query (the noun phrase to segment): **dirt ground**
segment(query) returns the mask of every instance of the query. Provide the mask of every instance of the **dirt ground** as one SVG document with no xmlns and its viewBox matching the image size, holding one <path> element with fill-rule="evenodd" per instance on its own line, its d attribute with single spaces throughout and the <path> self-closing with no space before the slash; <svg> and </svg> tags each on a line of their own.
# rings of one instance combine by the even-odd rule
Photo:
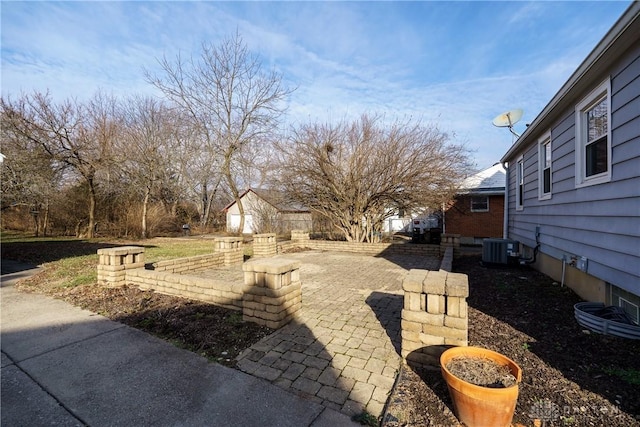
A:
<svg viewBox="0 0 640 427">
<path fill-rule="evenodd" d="M 536 424 L 550 426 L 640 426 L 640 342 L 590 333 L 579 326 L 573 316 L 573 305 L 581 300 L 572 291 L 528 267 L 502 268 L 488 268 L 480 266 L 480 256 L 467 256 L 455 261 L 454 270 L 468 275 L 470 288 L 469 305 L 469 345 L 484 347 L 502 353 L 516 362 L 524 371 L 513 423 L 529 426 Z M 439 370 L 413 370 L 405 365 L 389 402 L 383 425 L 388 426 L 450 426 L 459 423 L 452 412 L 453 408 L 447 389 Z"/>
<path fill-rule="evenodd" d="M 529 268 L 488 268 L 480 266 L 480 256 L 466 256 L 454 262 L 454 271 L 469 275 L 469 345 L 480 346 L 499 352 L 514 360 L 524 371 L 514 419 L 514 425 L 532 426 L 537 419 L 546 426 L 640 426 L 640 342 L 590 333 L 579 326 L 573 316 L 573 305 L 580 300 L 573 292 Z M 39 274 L 19 285 L 24 291 L 46 293 L 156 335 L 222 364 L 233 366 L 236 355 L 273 331 L 266 328 L 243 322 L 239 312 L 197 302 L 140 290 L 130 287 L 111 289 L 94 285 L 65 287 L 46 279 L 44 274 Z M 415 370 L 403 365 L 382 422 L 386 426 L 457 426 L 446 386 L 438 369 Z M 58 258 L 62 247 L 86 253 L 86 248 L 75 248 L 66 244 L 55 248 L 29 244 L 30 254 L 20 253 L 25 248 L 2 244 L 2 256 L 25 261 L 42 262 L 54 252 Z"/>
</svg>

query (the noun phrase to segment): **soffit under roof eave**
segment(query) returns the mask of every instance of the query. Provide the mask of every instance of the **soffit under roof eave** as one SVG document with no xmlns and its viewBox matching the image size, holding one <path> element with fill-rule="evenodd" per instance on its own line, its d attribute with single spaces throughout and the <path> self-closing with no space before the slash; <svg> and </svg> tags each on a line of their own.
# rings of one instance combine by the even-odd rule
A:
<svg viewBox="0 0 640 427">
<path fill-rule="evenodd" d="M 477 189 L 469 190 L 462 190 L 457 193 L 458 196 L 483 195 L 483 196 L 496 195 L 504 195 L 505 191 L 504 187 L 499 188 L 482 190 Z"/>
</svg>

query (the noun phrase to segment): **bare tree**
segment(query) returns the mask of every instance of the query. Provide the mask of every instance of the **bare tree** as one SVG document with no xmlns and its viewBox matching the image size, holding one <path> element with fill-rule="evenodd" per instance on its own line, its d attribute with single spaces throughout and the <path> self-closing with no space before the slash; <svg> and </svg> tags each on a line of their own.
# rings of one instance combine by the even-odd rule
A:
<svg viewBox="0 0 640 427">
<path fill-rule="evenodd" d="M 236 35 L 223 41 L 217 46 L 203 42 L 201 56 L 185 60 L 180 55 L 173 61 L 164 58 L 159 62 L 165 74 L 158 76 L 146 72 L 147 80 L 158 88 L 184 111 L 201 137 L 203 154 L 210 157 L 212 166 L 217 166 L 239 208 L 241 216 L 240 230 L 244 224 L 244 211 L 240 198 L 240 192 L 234 171 L 234 163 L 239 153 L 253 143 L 275 130 L 285 109 L 285 101 L 291 91 L 282 86 L 280 75 L 274 71 L 264 72 L 259 58 L 250 52 L 240 36 Z M 209 198 L 208 186 L 203 185 L 203 197 Z"/>
<path fill-rule="evenodd" d="M 188 137 L 180 153 L 181 175 L 189 189 L 189 194 L 199 207 L 200 227 L 204 230 L 210 222 L 213 208 L 220 189 L 223 177 L 220 170 L 221 159 L 214 148 L 207 141 L 207 137 L 203 138 L 197 127 L 191 126 Z"/>
<path fill-rule="evenodd" d="M 411 121 L 396 121 L 387 126 L 381 125 L 381 118 L 364 115 L 352 123 L 343 122 L 336 125 L 324 124 L 307 124 L 294 131 L 290 139 L 278 145 L 281 157 L 281 168 L 278 181 L 280 186 L 293 199 L 329 219 L 335 227 L 343 231 L 347 241 L 376 241 L 384 221 L 400 209 L 416 209 L 439 206 L 453 195 L 460 181 L 469 172 L 468 155 L 463 146 L 450 143 L 447 135 L 434 127 L 427 127 Z"/>
<path fill-rule="evenodd" d="M 114 120 L 115 99 L 98 92 L 88 103 L 82 104 L 74 100 L 67 100 L 58 104 L 54 103 L 48 94 L 37 93 L 23 96 L 16 101 L 3 98 L 1 102 L 3 113 L 6 119 L 5 124 L 10 127 L 13 134 L 43 148 L 52 161 L 81 177 L 87 185 L 88 195 L 88 221 L 86 237 L 94 237 L 98 178 L 99 173 L 105 170 L 111 160 L 113 142 L 116 132 L 117 124 Z"/>
<path fill-rule="evenodd" d="M 116 156 L 120 172 L 125 175 L 127 183 L 142 200 L 141 225 L 141 234 L 143 238 L 148 237 L 148 231 L 147 220 L 150 202 L 154 199 L 159 200 L 162 196 L 162 190 L 171 186 L 171 181 L 177 176 L 178 168 L 175 157 L 179 155 L 179 148 L 181 144 L 180 123 L 179 117 L 163 103 L 153 98 L 136 96 L 127 100 L 121 110 L 122 133 L 116 144 L 118 148 Z"/>
<path fill-rule="evenodd" d="M 251 145 L 251 149 L 243 150 L 239 152 L 234 162 L 232 172 L 235 177 L 238 188 L 263 188 L 268 187 L 273 175 L 277 173 L 277 161 L 274 150 L 274 141 L 270 139 L 261 138 Z"/>
<path fill-rule="evenodd" d="M 37 238 L 40 234 L 47 235 L 49 220 L 49 212 L 51 199 L 56 194 L 61 174 L 59 170 L 45 151 L 38 145 L 14 132 L 14 128 L 5 121 L 6 117 L 2 111 L 0 127 L 3 154 L 5 158 L 0 164 L 0 180 L 2 199 L 2 210 L 17 206 L 26 207 L 33 221 L 34 233 Z"/>
<path fill-rule="evenodd" d="M 251 207 L 253 231 L 256 233 L 277 233 L 281 231 L 280 222 L 280 217 L 279 213 L 275 207 L 268 203 L 261 203 Z"/>
</svg>

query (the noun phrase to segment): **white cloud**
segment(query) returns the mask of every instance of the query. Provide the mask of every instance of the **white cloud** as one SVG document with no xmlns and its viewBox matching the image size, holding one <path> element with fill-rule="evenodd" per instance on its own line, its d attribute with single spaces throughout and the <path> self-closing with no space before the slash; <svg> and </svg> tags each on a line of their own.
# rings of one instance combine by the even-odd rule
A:
<svg viewBox="0 0 640 427">
<path fill-rule="evenodd" d="M 335 120 L 358 116 L 364 112 L 378 112 L 401 117 L 414 117 L 434 122 L 476 150 L 477 165 L 485 167 L 498 160 L 512 142 L 508 131 L 492 127 L 491 120 L 498 114 L 515 107 L 526 110 L 521 127 L 535 117 L 627 5 L 594 3 L 587 8 L 577 3 L 459 2 L 181 2 L 29 3 L 11 2 L 2 4 L 2 95 L 50 88 L 55 97 L 90 96 L 98 87 L 120 94 L 155 91 L 145 82 L 142 67 L 157 69 L 157 57 L 196 53 L 202 41 L 216 43 L 238 31 L 251 49 L 261 54 L 267 66 L 280 71 L 289 86 L 298 88 L 292 96 L 288 121 Z"/>
<path fill-rule="evenodd" d="M 515 11 L 509 12 L 506 21 L 509 26 L 519 25 L 530 26 L 538 18 L 543 18 L 548 11 L 549 6 L 553 7 L 552 2 L 533 1 L 535 2 L 528 2 L 519 4 Z"/>
</svg>

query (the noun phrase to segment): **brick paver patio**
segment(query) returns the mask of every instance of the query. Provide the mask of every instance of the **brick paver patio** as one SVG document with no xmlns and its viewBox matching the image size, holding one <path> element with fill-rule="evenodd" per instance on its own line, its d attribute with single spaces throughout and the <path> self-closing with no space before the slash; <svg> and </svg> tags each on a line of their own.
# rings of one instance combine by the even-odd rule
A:
<svg viewBox="0 0 640 427">
<path fill-rule="evenodd" d="M 375 416 L 381 415 L 388 395 L 393 386 L 400 363 L 400 317 L 402 306 L 402 278 L 410 268 L 439 269 L 439 259 L 413 256 L 372 257 L 345 253 L 299 252 L 280 256 L 302 261 L 301 274 L 303 306 L 295 321 L 262 340 L 239 356 L 237 365 L 242 371 L 265 379 L 289 391 L 304 395 L 313 400 L 350 415 L 366 411 Z"/>
</svg>

